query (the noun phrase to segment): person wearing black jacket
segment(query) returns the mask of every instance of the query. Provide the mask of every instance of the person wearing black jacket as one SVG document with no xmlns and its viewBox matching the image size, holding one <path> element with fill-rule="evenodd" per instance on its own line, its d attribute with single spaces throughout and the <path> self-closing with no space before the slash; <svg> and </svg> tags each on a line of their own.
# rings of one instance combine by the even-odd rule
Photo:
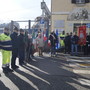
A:
<svg viewBox="0 0 90 90">
<path fill-rule="evenodd" d="M 14 69 L 18 68 L 20 67 L 16 65 L 16 59 L 18 56 L 18 29 L 19 28 L 15 27 L 12 34 L 10 35 L 12 43 L 12 53 L 11 64 L 11 68 Z"/>
<path fill-rule="evenodd" d="M 65 44 L 65 55 L 66 53 L 70 54 L 70 50 L 71 46 L 70 48 L 71 42 L 71 38 L 68 32 L 67 35 L 66 35 L 64 40 Z"/>
<path fill-rule="evenodd" d="M 33 54 L 33 47 L 32 40 L 32 36 L 30 35 L 28 35 L 28 45 L 27 50 L 28 54 L 27 52 L 28 56 L 27 54 L 27 60 L 28 62 L 32 61 L 32 58 L 30 57 L 34 57 Z"/>
<path fill-rule="evenodd" d="M 86 39 L 86 44 L 84 46 L 84 55 L 89 55 L 90 53 L 90 34 L 87 34 Z"/>
<path fill-rule="evenodd" d="M 77 52 L 78 48 L 77 50 L 79 38 L 76 34 L 75 32 L 74 32 L 71 38 L 71 55 L 77 55 L 78 53 L 77 54 L 78 50 Z"/>
<path fill-rule="evenodd" d="M 87 36 L 88 48 L 88 53 L 90 56 L 90 32 L 88 36 Z"/>
<path fill-rule="evenodd" d="M 19 65 L 21 65 L 21 67 L 24 63 L 25 59 L 25 33 L 23 29 L 20 29 L 20 35 L 18 37 L 18 44 L 19 56 Z"/>
<path fill-rule="evenodd" d="M 55 31 L 51 32 L 51 35 L 50 33 L 49 39 L 51 43 L 51 56 L 56 55 L 56 51 L 55 46 L 56 48 L 56 43 L 58 42 L 58 38 L 56 34 L 53 32 Z"/>
</svg>

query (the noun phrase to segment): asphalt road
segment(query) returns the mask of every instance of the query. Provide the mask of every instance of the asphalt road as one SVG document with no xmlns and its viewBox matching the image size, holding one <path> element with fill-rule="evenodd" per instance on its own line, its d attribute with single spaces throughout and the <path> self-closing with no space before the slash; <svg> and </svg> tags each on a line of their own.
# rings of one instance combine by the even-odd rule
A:
<svg viewBox="0 0 90 90">
<path fill-rule="evenodd" d="M 25 65 L 22 67 L 21 67 L 12 73 L 6 74 L 6 75 L 2 73 L 1 72 L 0 83 L 0 90 L 90 90 L 90 85 L 88 81 L 85 80 L 90 80 L 90 79 L 83 76 L 82 75 L 73 73 L 73 71 L 71 67 L 69 66 L 69 62 L 63 57 L 57 57 L 59 58 L 52 57 L 52 58 L 47 55 L 46 55 L 42 57 L 39 57 L 37 56 L 33 58 L 33 61 L 32 61 L 26 65 Z M 88 83 L 86 85 L 80 82 Z"/>
</svg>

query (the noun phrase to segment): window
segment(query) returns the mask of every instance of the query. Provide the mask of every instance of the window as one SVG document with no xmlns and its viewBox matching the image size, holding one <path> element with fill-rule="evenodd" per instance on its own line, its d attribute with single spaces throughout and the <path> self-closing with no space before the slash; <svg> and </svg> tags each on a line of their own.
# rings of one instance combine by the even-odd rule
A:
<svg viewBox="0 0 90 90">
<path fill-rule="evenodd" d="M 90 0 L 72 0 L 70 1 L 74 4 L 81 4 L 90 3 Z"/>
<path fill-rule="evenodd" d="M 85 3 L 90 3 L 90 0 L 85 0 Z"/>
<path fill-rule="evenodd" d="M 84 4 L 85 2 L 85 0 L 76 0 L 76 3 L 79 4 Z"/>
</svg>

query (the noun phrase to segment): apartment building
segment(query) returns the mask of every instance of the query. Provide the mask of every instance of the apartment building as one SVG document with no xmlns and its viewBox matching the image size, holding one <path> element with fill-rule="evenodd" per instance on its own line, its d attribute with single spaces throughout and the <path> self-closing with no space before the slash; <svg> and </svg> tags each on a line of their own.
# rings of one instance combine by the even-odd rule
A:
<svg viewBox="0 0 90 90">
<path fill-rule="evenodd" d="M 90 0 L 51 0 L 51 10 L 52 14 L 51 19 L 51 30 L 58 30 L 59 34 L 60 33 L 63 31 L 67 32 L 65 33 L 69 32 L 72 32 L 77 31 L 77 27 L 81 26 L 82 25 L 86 25 L 86 31 L 89 32 L 90 32 Z"/>
</svg>

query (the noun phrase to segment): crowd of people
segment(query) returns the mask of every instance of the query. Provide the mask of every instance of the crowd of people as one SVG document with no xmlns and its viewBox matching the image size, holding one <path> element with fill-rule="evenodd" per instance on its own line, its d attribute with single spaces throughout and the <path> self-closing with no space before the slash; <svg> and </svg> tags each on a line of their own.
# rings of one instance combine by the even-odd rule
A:
<svg viewBox="0 0 90 90">
<path fill-rule="evenodd" d="M 73 32 L 67 33 L 66 32 L 66 36 L 64 31 L 58 36 L 56 35 L 54 31 L 52 32 L 51 33 L 49 37 L 49 39 L 51 43 L 51 56 L 56 56 L 56 44 L 59 43 L 60 43 L 60 47 L 59 51 L 61 51 L 65 53 L 66 54 L 67 53 L 73 56 L 74 55 L 76 55 L 77 57 L 78 53 L 79 52 L 83 52 L 83 55 L 89 55 L 90 53 L 90 34 L 87 34 L 86 36 L 86 40 L 85 38 L 86 42 L 86 43 L 82 45 L 79 44 L 80 40 L 80 39 L 77 34 L 76 32 L 71 33 Z M 81 51 L 80 49 L 81 47 Z"/>
<path fill-rule="evenodd" d="M 32 39 L 31 35 L 26 32 L 22 29 L 19 30 L 17 27 L 14 27 L 13 31 L 10 35 L 10 30 L 8 28 L 4 28 L 4 32 L 0 35 L 0 47 L 2 54 L 2 68 L 4 73 L 12 72 L 18 68 L 20 67 L 16 65 L 16 59 L 18 56 L 19 60 L 19 65 L 21 66 L 25 64 L 27 63 L 25 62 L 29 62 L 33 59 L 30 57 L 33 57 L 33 48 Z M 11 69 L 10 67 L 11 65 Z"/>
<path fill-rule="evenodd" d="M 19 65 L 22 66 L 27 63 L 31 61 L 32 61 L 32 57 L 34 57 L 34 53 L 37 49 L 39 56 L 43 56 L 43 51 L 45 44 L 44 46 L 44 41 L 42 32 L 38 32 L 36 39 L 36 43 L 34 44 L 33 42 L 32 35 L 28 34 L 28 32 L 23 30 L 24 29 L 19 29 L 16 27 L 14 27 L 13 31 L 10 35 L 10 30 L 8 28 L 4 28 L 4 32 L 1 34 L 0 35 L 0 49 L 2 53 L 2 68 L 4 73 L 12 72 L 20 67 L 18 65 L 17 67 L 16 60 L 17 56 L 19 59 Z M 52 31 L 46 41 L 50 40 L 50 45 L 49 45 L 50 47 L 51 57 L 57 55 L 56 52 L 56 46 L 57 46 L 59 42 L 60 44 L 60 51 L 64 52 L 65 54 L 67 53 L 73 55 L 78 55 L 79 48 L 78 47 L 80 46 L 78 42 L 79 42 L 80 38 L 76 35 L 78 34 L 74 32 L 73 34 L 72 31 L 69 35 L 69 33 L 66 33 L 66 36 L 64 31 L 59 35 L 57 36 L 54 31 Z M 87 34 L 86 41 L 85 45 L 83 45 L 83 49 L 84 55 L 89 55 L 90 53 L 90 34 Z M 10 67 L 11 65 L 11 69 Z"/>
<path fill-rule="evenodd" d="M 77 32 L 76 34 L 74 31 L 73 35 L 71 32 L 69 36 L 69 34 L 68 32 L 66 36 L 65 37 L 65 41 L 64 39 L 65 43 L 65 53 L 68 53 L 72 55 L 79 55 L 79 53 L 77 52 L 79 52 L 83 53 L 84 57 L 86 54 L 86 56 L 90 55 L 90 34 L 86 34 L 86 37 L 83 42 L 79 36 L 78 38 Z M 82 41 L 82 44 L 79 43 L 81 43 Z"/>
</svg>

